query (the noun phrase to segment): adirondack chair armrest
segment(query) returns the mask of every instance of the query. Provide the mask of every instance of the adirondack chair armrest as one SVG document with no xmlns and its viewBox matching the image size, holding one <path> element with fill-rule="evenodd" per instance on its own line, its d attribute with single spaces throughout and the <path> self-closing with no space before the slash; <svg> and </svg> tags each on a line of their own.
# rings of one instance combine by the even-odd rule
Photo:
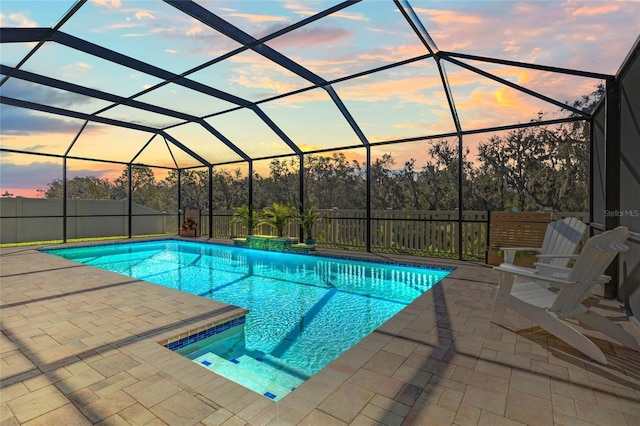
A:
<svg viewBox="0 0 640 426">
<path fill-rule="evenodd" d="M 567 272 L 571 271 L 571 267 L 560 266 L 542 262 L 537 262 L 533 264 L 536 269 L 551 271 L 551 270 L 561 272 Z"/>
<path fill-rule="evenodd" d="M 604 246 L 596 245 L 592 246 L 592 247 L 601 251 L 614 251 L 621 252 L 628 251 L 629 247 L 623 244 L 616 244 L 618 245 L 608 246 Z"/>
<path fill-rule="evenodd" d="M 566 280 L 556 276 L 543 276 L 538 273 L 534 270 L 525 270 L 516 266 L 508 264 L 503 264 L 492 269 L 502 272 L 511 274 L 516 277 L 527 278 L 536 281 L 544 281 L 549 283 L 555 286 L 570 285 L 574 285 L 575 282 Z"/>
<path fill-rule="evenodd" d="M 548 259 L 561 258 L 572 259 L 576 259 L 580 256 L 578 255 L 566 255 L 548 254 L 541 254 L 536 256 L 539 259 Z"/>
<path fill-rule="evenodd" d="M 506 263 L 511 264 L 514 262 L 515 258 L 517 252 L 528 251 L 536 252 L 540 252 L 541 248 L 539 247 L 502 247 L 498 249 L 504 253 L 504 259 Z"/>
</svg>

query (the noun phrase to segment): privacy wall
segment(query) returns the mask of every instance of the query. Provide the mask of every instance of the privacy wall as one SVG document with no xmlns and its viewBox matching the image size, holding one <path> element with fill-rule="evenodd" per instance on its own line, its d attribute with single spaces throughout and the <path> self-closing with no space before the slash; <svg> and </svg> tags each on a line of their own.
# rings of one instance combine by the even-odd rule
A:
<svg viewBox="0 0 640 426">
<path fill-rule="evenodd" d="M 618 285 L 609 296 L 614 296 L 623 302 L 626 308 L 636 315 L 640 315 L 640 118 L 640 45 L 638 41 L 621 67 L 616 79 L 619 89 L 619 103 L 602 104 L 594 117 L 592 130 L 593 136 L 591 160 L 592 192 L 592 213 L 591 228 L 594 233 L 620 225 L 627 226 L 631 232 L 627 243 L 629 250 L 621 254 L 617 265 Z M 619 138 L 605 138 L 606 126 L 619 127 Z M 607 114 L 607 108 L 616 109 L 619 105 L 619 114 Z M 614 195 L 613 200 L 606 195 L 608 191 Z M 619 155 L 615 154 L 619 147 Z M 614 128 L 613 135 L 617 133 Z"/>
<path fill-rule="evenodd" d="M 620 98 L 621 110 L 620 197 L 620 225 L 627 226 L 633 234 L 628 242 L 629 251 L 621 255 L 620 270 L 619 297 L 635 315 L 640 315 L 640 46 L 637 42 L 635 48 L 624 67 L 620 76 L 621 94 Z"/>
</svg>

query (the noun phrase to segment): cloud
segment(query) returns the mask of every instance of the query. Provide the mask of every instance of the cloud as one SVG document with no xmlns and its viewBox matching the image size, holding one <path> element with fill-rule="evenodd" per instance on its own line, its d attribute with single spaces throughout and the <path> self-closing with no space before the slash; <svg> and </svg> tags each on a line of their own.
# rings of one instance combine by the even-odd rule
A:
<svg viewBox="0 0 640 426">
<path fill-rule="evenodd" d="M 29 18 L 23 13 L 12 13 L 7 15 L 0 13 L 0 27 L 37 27 L 37 23 Z"/>
<path fill-rule="evenodd" d="M 363 61 L 373 61 L 381 63 L 390 63 L 426 54 L 428 51 L 423 45 L 418 43 L 407 45 L 407 44 L 395 46 L 386 46 L 368 51 L 363 53 L 357 54 L 357 62 L 361 63 Z"/>
<path fill-rule="evenodd" d="M 87 104 L 93 102 L 92 98 L 87 97 L 70 92 L 50 88 L 46 86 L 11 78 L 10 83 L 3 86 L 3 95 L 8 97 L 56 106 L 62 108 L 72 109 L 76 106 L 86 107 Z"/>
<path fill-rule="evenodd" d="M 309 9 L 308 5 L 303 2 L 287 2 L 284 6 L 284 8 L 289 10 L 298 15 L 308 17 L 317 14 L 320 10 L 315 10 Z M 360 13 L 351 13 L 343 10 L 341 11 L 337 11 L 329 16 L 333 18 L 338 18 L 357 21 L 369 21 L 369 18 Z M 314 3 L 308 2 L 312 4 Z"/>
<path fill-rule="evenodd" d="M 574 16 L 596 16 L 601 17 L 604 15 L 611 13 L 616 12 L 620 10 L 620 6 L 614 3 L 601 3 L 597 2 L 599 3 L 585 5 L 578 8 L 571 13 Z"/>
<path fill-rule="evenodd" d="M 174 49 L 170 49 L 168 48 L 164 50 L 166 51 L 165 52 L 170 54 L 174 54 L 179 52 L 178 51 Z"/>
<path fill-rule="evenodd" d="M 423 8 L 414 8 L 414 12 L 424 14 L 431 17 L 431 21 L 435 22 L 448 24 L 450 23 L 473 24 L 478 24 L 483 22 L 482 18 L 476 15 L 466 14 L 450 10 L 429 9 Z"/>
<path fill-rule="evenodd" d="M 290 47 L 295 47 L 303 49 L 310 49 L 317 45 L 325 45 L 345 40 L 352 36 L 353 32 L 349 30 L 341 28 L 303 28 L 286 35 L 276 38 L 268 42 L 270 46 L 276 49 L 280 49 Z"/>
<path fill-rule="evenodd" d="M 230 81 L 247 88 L 261 89 L 261 94 L 256 95 L 257 99 L 260 99 L 275 95 L 285 93 L 299 88 L 295 85 L 281 80 L 277 80 L 265 75 L 257 75 L 253 73 L 245 71 L 241 71 L 237 70 L 238 74 L 230 79 Z"/>
<path fill-rule="evenodd" d="M 189 36 L 198 34 L 198 33 L 202 32 L 202 27 L 198 26 L 194 26 L 196 27 L 192 27 L 185 32 L 185 34 Z"/>
<path fill-rule="evenodd" d="M 91 2 L 98 6 L 110 8 L 118 8 L 122 6 L 121 0 L 91 0 Z"/>
<path fill-rule="evenodd" d="M 38 112 L 23 108 L 0 105 L 0 126 L 3 136 L 17 136 L 51 134 L 75 134 L 81 127 L 83 121 Z M 30 83 L 19 80 L 13 79 L 3 87 L 3 95 L 9 97 L 51 105 L 65 109 L 74 109 L 78 106 L 85 108 L 92 100 L 86 97 L 72 93 L 49 88 L 45 86 Z"/>
<path fill-rule="evenodd" d="M 134 17 L 139 20 L 147 19 L 151 19 L 154 20 L 155 18 L 149 11 L 145 10 L 140 10 L 135 13 Z"/>
<path fill-rule="evenodd" d="M 291 1 L 293 2 L 288 2 L 284 4 L 284 8 L 289 10 L 299 15 L 304 16 L 310 16 L 316 14 L 316 12 L 312 10 L 309 9 L 304 3 Z"/>
<path fill-rule="evenodd" d="M 78 120 L 71 121 L 51 115 L 46 115 L 38 114 L 26 109 L 13 107 L 0 106 L 0 124 L 3 136 L 13 135 L 14 136 L 57 133 L 72 134 L 77 133 L 83 123 Z M 10 146 L 2 141 L 5 147 Z"/>
<path fill-rule="evenodd" d="M 165 35 L 177 37 L 176 35 L 179 34 L 182 36 L 183 32 L 174 27 L 155 27 L 150 30 L 150 33 L 160 35 Z"/>
<path fill-rule="evenodd" d="M 338 93 L 343 100 L 357 101 L 362 102 L 379 102 L 386 101 L 394 103 L 431 104 L 434 102 L 433 97 L 430 93 L 441 89 L 441 79 L 437 76 L 428 77 L 416 76 L 409 76 L 405 78 L 384 79 L 376 81 L 368 79 L 359 79 L 358 84 L 352 84 L 340 88 L 338 85 Z"/>
<path fill-rule="evenodd" d="M 89 64 L 84 62 L 75 62 L 77 63 L 70 64 L 62 67 L 63 71 L 74 72 L 81 72 L 83 73 L 89 71 L 92 67 L 93 66 Z"/>
<path fill-rule="evenodd" d="M 62 179 L 62 175 L 63 171 L 60 163 L 50 162 L 35 162 L 25 165 L 3 161 L 2 168 L 0 168 L 0 179 L 3 188 L 30 189 L 41 188 L 45 185 L 57 179 Z"/>
<path fill-rule="evenodd" d="M 230 70 L 229 81 L 251 89 L 262 89 L 262 95 L 257 95 L 256 99 L 260 99 L 277 94 L 285 93 L 296 90 L 309 85 L 307 82 L 302 80 L 297 76 L 279 65 L 265 59 L 256 53 L 250 52 L 234 56 L 231 60 L 235 66 Z"/>
<path fill-rule="evenodd" d="M 3 191 L 9 188 L 14 189 L 46 189 L 48 184 L 56 180 L 61 180 L 63 172 L 61 163 L 51 162 L 34 162 L 27 164 L 20 164 L 3 161 L 2 168 L 0 168 L 0 180 L 2 184 Z M 67 173 L 68 180 L 76 177 L 82 177 L 95 176 L 103 178 L 122 173 L 122 168 L 107 168 L 102 167 L 95 169 L 76 169 L 68 168 Z M 104 166 L 104 164 L 99 164 L 99 166 Z"/>
<path fill-rule="evenodd" d="M 513 124 L 519 122 L 525 122 L 536 117 L 540 109 L 540 103 L 526 95 L 506 87 L 494 88 L 481 87 L 474 90 L 467 96 L 462 99 L 458 97 L 455 101 L 456 107 L 460 113 L 461 122 L 464 129 L 488 127 L 505 124 Z"/>
<path fill-rule="evenodd" d="M 118 23 L 114 24 L 111 24 L 104 27 L 104 28 L 108 30 L 117 29 L 122 29 L 140 27 L 140 24 L 132 23 Z"/>
<path fill-rule="evenodd" d="M 263 15 L 243 13 L 230 13 L 225 16 L 237 17 L 241 18 L 253 23 L 272 22 L 288 22 L 287 18 L 279 16 L 269 15 Z"/>
<path fill-rule="evenodd" d="M 331 14 L 330 16 L 334 18 L 339 18 L 357 21 L 368 21 L 371 20 L 367 17 L 359 13 L 350 13 L 342 11 L 341 11 Z"/>
</svg>

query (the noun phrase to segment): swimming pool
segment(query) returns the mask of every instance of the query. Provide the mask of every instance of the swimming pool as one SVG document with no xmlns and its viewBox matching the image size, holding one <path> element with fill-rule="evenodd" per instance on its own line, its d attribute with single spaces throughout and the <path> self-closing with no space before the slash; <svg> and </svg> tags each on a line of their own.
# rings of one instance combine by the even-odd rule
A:
<svg viewBox="0 0 640 426">
<path fill-rule="evenodd" d="M 246 319 L 234 323 L 194 344 L 172 348 L 208 368 L 274 400 L 280 399 L 398 312 L 450 273 L 451 269 L 418 267 L 287 253 L 271 252 L 204 243 L 175 240 L 152 241 L 45 250 L 47 253 L 247 309 Z"/>
</svg>

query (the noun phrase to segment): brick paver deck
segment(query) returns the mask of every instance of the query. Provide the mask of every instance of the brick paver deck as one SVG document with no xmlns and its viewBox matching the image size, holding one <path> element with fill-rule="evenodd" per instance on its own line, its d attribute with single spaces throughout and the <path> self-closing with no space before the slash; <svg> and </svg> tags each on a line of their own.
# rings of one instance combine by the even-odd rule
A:
<svg viewBox="0 0 640 426">
<path fill-rule="evenodd" d="M 243 313 L 242 309 L 47 255 L 32 248 L 1 249 L 0 425 L 51 425 L 391 425 L 640 425 L 640 355 L 595 332 L 586 332 L 604 351 L 610 364 L 601 366 L 509 310 L 506 329 L 488 321 L 492 305 L 490 290 L 496 286 L 498 275 L 487 266 L 429 258 L 360 254 L 368 258 L 384 257 L 402 261 L 455 266 L 453 273 L 281 401 L 274 402 L 224 378 L 162 347 L 158 342 Z M 615 301 L 593 298 L 593 307 L 640 337 L 639 329 L 622 314 Z"/>
</svg>

